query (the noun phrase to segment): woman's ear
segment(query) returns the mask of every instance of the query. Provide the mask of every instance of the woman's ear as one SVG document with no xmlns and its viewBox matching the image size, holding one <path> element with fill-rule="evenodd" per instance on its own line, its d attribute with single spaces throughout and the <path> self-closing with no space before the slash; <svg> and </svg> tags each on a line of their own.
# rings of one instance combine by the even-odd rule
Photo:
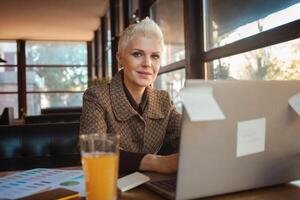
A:
<svg viewBox="0 0 300 200">
<path fill-rule="evenodd" d="M 116 58 L 118 62 L 118 68 L 119 70 L 123 68 L 121 61 L 122 57 L 121 59 L 121 53 L 119 52 L 116 53 Z"/>
<path fill-rule="evenodd" d="M 121 66 L 121 53 L 118 51 L 116 54 L 116 58 L 118 62 L 119 66 Z"/>
</svg>

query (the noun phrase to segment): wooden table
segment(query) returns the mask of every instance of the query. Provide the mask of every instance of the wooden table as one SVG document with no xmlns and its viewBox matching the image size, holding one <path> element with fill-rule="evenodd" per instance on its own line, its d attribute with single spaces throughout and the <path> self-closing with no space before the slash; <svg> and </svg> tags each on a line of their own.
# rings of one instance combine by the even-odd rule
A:
<svg viewBox="0 0 300 200">
<path fill-rule="evenodd" d="M 207 198 L 201 198 L 208 200 L 300 200 L 300 180 L 295 183 L 290 183 L 277 186 L 270 187 L 235 193 L 223 195 Z M 140 186 L 128 191 L 121 194 L 119 200 L 164 200 L 164 198 L 149 190 L 143 186 Z M 0 177 L 11 174 L 16 172 L 0 172 Z M 78 167 L 64 168 L 62 169 L 78 169 Z M 83 200 L 84 198 L 80 198 Z"/>
<path fill-rule="evenodd" d="M 223 195 L 207 198 L 203 198 L 201 199 L 212 200 L 299 200 L 300 198 L 300 183 L 298 184 L 285 184 L 277 186 L 259 189 L 241 192 Z M 141 186 L 124 193 L 123 192 L 120 199 L 123 200 L 133 200 L 137 199 L 148 200 L 163 200 L 165 199 L 157 195 L 151 191 L 147 190 L 148 189 L 142 186 Z"/>
</svg>

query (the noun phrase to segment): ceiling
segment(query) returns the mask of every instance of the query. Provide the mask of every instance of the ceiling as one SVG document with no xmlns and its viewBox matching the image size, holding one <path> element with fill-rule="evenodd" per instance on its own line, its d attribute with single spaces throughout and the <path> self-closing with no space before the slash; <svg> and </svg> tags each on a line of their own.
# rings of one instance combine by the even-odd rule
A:
<svg viewBox="0 0 300 200">
<path fill-rule="evenodd" d="M 23 39 L 26 40 L 46 40 L 89 41 L 93 39 L 93 33 L 100 24 L 100 17 L 104 16 L 109 4 L 109 0 L 0 0 L 0 39 L 9 40 Z"/>
</svg>

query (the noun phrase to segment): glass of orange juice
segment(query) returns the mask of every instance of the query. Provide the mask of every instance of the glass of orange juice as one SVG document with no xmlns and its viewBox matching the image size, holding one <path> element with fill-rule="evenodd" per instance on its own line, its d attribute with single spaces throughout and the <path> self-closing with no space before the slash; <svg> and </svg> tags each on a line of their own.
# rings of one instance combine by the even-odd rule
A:
<svg viewBox="0 0 300 200">
<path fill-rule="evenodd" d="M 101 134 L 97 133 L 93 134 L 80 135 L 81 159 L 85 178 L 86 194 L 86 198 L 89 200 L 117 200 L 117 185 L 118 171 L 119 149 L 119 135 L 115 134 Z"/>
</svg>

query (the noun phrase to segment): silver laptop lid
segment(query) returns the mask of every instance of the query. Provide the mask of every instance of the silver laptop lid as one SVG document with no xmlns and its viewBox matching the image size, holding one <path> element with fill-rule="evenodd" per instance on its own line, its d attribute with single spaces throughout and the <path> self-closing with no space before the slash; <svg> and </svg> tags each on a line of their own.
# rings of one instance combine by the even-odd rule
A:
<svg viewBox="0 0 300 200">
<path fill-rule="evenodd" d="M 177 183 L 176 199 L 187 199 L 214 195 L 244 190 L 283 183 L 300 178 L 300 118 L 296 113 L 288 104 L 289 98 L 300 92 L 300 81 L 218 81 L 188 80 L 185 87 L 202 87 L 207 86 L 213 88 L 213 94 L 215 99 L 226 116 L 226 120 L 194 122 L 191 122 L 184 109 L 183 116 Z M 257 136 L 257 129 L 263 133 Z"/>
</svg>

